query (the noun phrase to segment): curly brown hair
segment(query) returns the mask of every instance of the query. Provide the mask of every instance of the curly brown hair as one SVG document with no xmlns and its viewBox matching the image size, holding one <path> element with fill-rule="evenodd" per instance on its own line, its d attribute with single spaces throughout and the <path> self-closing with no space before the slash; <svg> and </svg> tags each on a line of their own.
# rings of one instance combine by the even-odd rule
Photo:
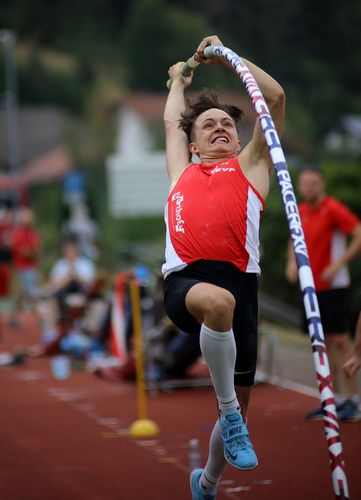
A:
<svg viewBox="0 0 361 500">
<path fill-rule="evenodd" d="M 179 126 L 185 133 L 189 141 L 192 142 L 193 138 L 193 127 L 196 120 L 201 114 L 209 109 L 216 108 L 226 112 L 233 120 L 236 128 L 244 117 L 244 113 L 241 109 L 234 105 L 220 102 L 216 92 L 204 89 L 196 102 L 192 103 L 188 100 L 187 103 L 187 109 L 181 114 L 181 118 L 179 122 Z"/>
</svg>

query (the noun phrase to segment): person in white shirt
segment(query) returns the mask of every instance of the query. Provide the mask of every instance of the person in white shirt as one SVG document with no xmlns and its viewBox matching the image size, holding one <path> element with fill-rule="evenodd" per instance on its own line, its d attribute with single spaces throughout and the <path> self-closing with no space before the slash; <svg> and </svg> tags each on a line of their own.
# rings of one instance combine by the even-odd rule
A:
<svg viewBox="0 0 361 500">
<path fill-rule="evenodd" d="M 89 259 L 80 255 L 77 241 L 74 237 L 64 240 L 62 248 L 63 256 L 55 262 L 50 272 L 50 280 L 46 287 L 48 296 L 55 298 L 58 306 L 60 319 L 63 318 L 67 310 L 67 297 L 71 294 L 79 294 L 85 296 L 95 282 L 96 276 L 96 269 L 94 263 Z"/>
<path fill-rule="evenodd" d="M 88 258 L 79 255 L 78 245 L 75 239 L 67 239 L 63 244 L 63 257 L 56 261 L 50 272 L 50 278 L 49 289 L 55 291 L 59 291 L 60 289 L 67 288 L 75 283 L 77 287 L 85 291 L 93 283 L 96 273 L 94 263 Z"/>
<path fill-rule="evenodd" d="M 73 317 L 71 311 L 83 311 L 87 303 L 87 297 L 96 283 L 97 277 L 97 272 L 94 263 L 89 259 L 80 255 L 78 241 L 73 237 L 64 240 L 62 246 L 62 256 L 56 261 L 51 269 L 48 283 L 43 286 L 41 297 L 38 308 L 42 324 L 43 336 L 41 346 L 34 346 L 29 353 L 32 356 L 36 356 L 54 353 L 59 347 L 59 342 L 68 332 L 72 325 Z"/>
</svg>

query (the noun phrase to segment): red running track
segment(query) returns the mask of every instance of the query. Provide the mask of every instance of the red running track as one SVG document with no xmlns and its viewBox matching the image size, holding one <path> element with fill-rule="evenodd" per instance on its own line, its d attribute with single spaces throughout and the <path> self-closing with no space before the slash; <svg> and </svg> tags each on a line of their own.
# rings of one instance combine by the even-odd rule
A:
<svg viewBox="0 0 361 500">
<path fill-rule="evenodd" d="M 216 416 L 212 388 L 178 390 L 171 393 L 161 393 L 149 399 L 149 415 L 160 427 L 160 435 L 154 440 L 134 440 L 127 435 L 127 428 L 138 417 L 135 387 L 130 383 L 116 383 L 104 381 L 85 371 L 73 371 L 70 380 L 58 381 L 52 378 L 48 359 L 35 359 L 22 366 L 0 367 L 0 500 L 182 500 L 191 498 L 188 483 L 188 441 L 195 437 L 200 440 L 202 461 L 206 459 L 209 435 Z M 318 403 L 317 399 L 289 390 L 265 384 L 256 386 L 253 393 L 249 417 L 249 430 L 259 458 L 259 465 L 254 471 L 240 472 L 227 465 L 217 499 L 272 500 L 326 500 L 334 498 L 326 444 L 322 422 L 308 422 L 303 416 Z M 341 423 L 341 433 L 352 500 L 361 500 L 361 423 Z M 16 344 L 25 344 L 34 338 L 34 325 L 25 317 L 26 328 L 19 332 L 5 331 L 0 351 Z"/>
</svg>

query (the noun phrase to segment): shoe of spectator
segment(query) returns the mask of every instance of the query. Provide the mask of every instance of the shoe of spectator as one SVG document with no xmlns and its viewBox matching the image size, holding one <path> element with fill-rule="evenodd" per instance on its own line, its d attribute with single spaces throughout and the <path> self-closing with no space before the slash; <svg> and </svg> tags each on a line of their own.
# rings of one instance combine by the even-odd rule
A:
<svg viewBox="0 0 361 500">
<path fill-rule="evenodd" d="M 347 420 L 348 414 L 353 415 L 356 419 L 358 406 L 350 398 L 342 403 L 336 405 L 336 410 L 338 418 L 344 419 L 344 411 Z M 310 420 L 323 420 L 323 411 L 322 407 L 318 407 L 306 415 L 306 418 Z M 356 406 L 356 411 L 355 409 Z"/>
<path fill-rule="evenodd" d="M 340 419 L 346 422 L 352 422 L 361 420 L 361 412 L 357 403 L 355 403 L 352 399 L 348 399 L 342 404 L 338 410 L 338 415 Z"/>
<path fill-rule="evenodd" d="M 323 411 L 322 407 L 319 407 L 306 414 L 306 419 L 311 420 L 322 420 L 323 418 Z"/>
</svg>

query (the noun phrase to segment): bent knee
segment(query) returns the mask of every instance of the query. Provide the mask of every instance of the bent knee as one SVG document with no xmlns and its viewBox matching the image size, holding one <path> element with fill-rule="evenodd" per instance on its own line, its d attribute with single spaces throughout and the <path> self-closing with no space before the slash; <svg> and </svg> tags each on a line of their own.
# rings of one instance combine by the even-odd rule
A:
<svg viewBox="0 0 361 500">
<path fill-rule="evenodd" d="M 205 301 L 205 314 L 208 316 L 224 317 L 225 316 L 233 316 L 234 311 L 236 303 L 234 297 L 231 293 L 226 290 L 222 290 L 215 293 L 213 292 L 208 294 Z"/>
<path fill-rule="evenodd" d="M 189 312 L 196 318 L 199 323 L 205 322 L 211 328 L 222 331 L 231 328 L 236 301 L 233 295 L 228 290 L 212 285 L 204 284 L 200 284 L 194 286 L 188 293 L 186 297 L 186 306 Z"/>
</svg>

